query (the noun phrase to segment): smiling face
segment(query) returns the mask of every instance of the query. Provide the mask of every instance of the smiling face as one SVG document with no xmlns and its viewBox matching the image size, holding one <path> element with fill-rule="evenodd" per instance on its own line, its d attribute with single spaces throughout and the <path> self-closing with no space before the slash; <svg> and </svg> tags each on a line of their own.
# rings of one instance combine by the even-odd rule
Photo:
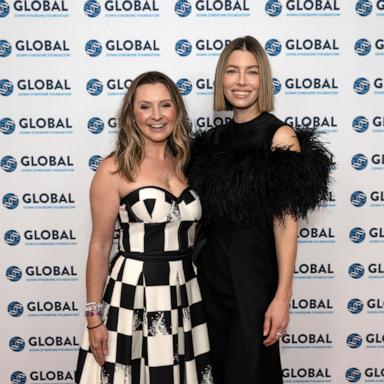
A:
<svg viewBox="0 0 384 384">
<path fill-rule="evenodd" d="M 177 113 L 175 105 L 167 88 L 163 83 L 155 83 L 153 84 L 144 84 L 137 87 L 134 100 L 133 109 L 136 124 L 143 138 L 145 144 L 154 143 L 165 143 L 175 129 Z"/>
<path fill-rule="evenodd" d="M 257 103 L 259 92 L 260 82 L 258 61 L 253 54 L 246 50 L 234 50 L 229 56 L 224 72 L 223 79 L 223 91 L 226 99 L 236 114 L 240 114 L 247 119 L 251 119 L 259 114 Z"/>
</svg>

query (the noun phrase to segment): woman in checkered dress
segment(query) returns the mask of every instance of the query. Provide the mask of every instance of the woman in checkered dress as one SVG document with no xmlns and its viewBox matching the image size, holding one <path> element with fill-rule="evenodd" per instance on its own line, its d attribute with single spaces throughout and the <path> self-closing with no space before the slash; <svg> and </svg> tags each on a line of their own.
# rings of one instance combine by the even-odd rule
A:
<svg viewBox="0 0 384 384">
<path fill-rule="evenodd" d="M 156 72 L 147 72 L 134 80 L 124 100 L 119 120 L 120 128 L 116 151 L 103 162 L 97 171 L 91 186 L 91 202 L 93 226 L 87 266 L 87 327 L 82 338 L 76 373 L 76 383 L 85 384 L 107 383 L 112 384 L 204 384 L 213 383 L 209 358 L 209 347 L 206 323 L 204 319 L 199 287 L 191 260 L 196 225 L 201 216 L 201 206 L 197 194 L 187 186 L 183 171 L 189 155 L 188 126 L 183 102 L 173 82 L 163 74 Z M 116 216 L 120 224 L 119 251 L 108 268 L 108 256 L 111 249 Z M 101 301 L 103 305 L 103 314 L 99 313 Z"/>
</svg>

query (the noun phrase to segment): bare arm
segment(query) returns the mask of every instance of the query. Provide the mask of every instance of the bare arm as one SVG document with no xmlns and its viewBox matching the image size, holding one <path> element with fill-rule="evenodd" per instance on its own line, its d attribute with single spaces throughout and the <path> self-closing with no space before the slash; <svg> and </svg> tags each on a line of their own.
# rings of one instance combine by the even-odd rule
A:
<svg viewBox="0 0 384 384">
<path fill-rule="evenodd" d="M 266 338 L 263 343 L 268 346 L 276 342 L 281 334 L 285 332 L 287 326 L 289 321 L 289 304 L 292 293 L 292 285 L 297 249 L 297 222 L 291 215 L 286 215 L 283 220 L 274 219 L 273 226 L 278 267 L 278 286 L 275 296 L 267 310 L 265 317 L 264 328 L 264 334 Z M 284 126 L 279 128 L 274 136 L 272 144 L 272 148 L 281 147 L 296 151 L 300 151 L 300 146 L 294 131 L 289 126 Z"/>
<path fill-rule="evenodd" d="M 90 193 L 92 220 L 92 231 L 89 249 L 86 272 L 87 302 L 101 302 L 108 272 L 108 265 L 109 255 L 111 250 L 116 217 L 119 206 L 118 177 L 113 172 L 113 159 L 110 158 L 103 161 L 96 174 L 92 182 Z M 92 351 L 97 361 L 101 366 L 104 362 L 104 356 L 107 352 L 107 332 L 104 326 L 89 330 L 90 343 Z M 101 319 L 99 316 L 92 316 L 87 318 L 88 326 L 93 327 L 101 323 Z"/>
</svg>

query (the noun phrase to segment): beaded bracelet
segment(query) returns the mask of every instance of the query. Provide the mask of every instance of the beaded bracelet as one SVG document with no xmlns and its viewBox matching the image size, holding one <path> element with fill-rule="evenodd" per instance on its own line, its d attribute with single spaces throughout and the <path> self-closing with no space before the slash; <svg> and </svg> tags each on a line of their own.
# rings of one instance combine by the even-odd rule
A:
<svg viewBox="0 0 384 384">
<path fill-rule="evenodd" d="M 104 313 L 104 303 L 90 302 L 91 303 L 86 303 L 85 308 L 85 315 L 86 317 L 97 316 L 95 315 L 102 317 Z"/>
<path fill-rule="evenodd" d="M 88 325 L 87 328 L 89 330 L 91 330 L 99 327 L 104 324 L 102 323 L 104 322 L 101 322 L 95 326 L 89 327 Z"/>
</svg>

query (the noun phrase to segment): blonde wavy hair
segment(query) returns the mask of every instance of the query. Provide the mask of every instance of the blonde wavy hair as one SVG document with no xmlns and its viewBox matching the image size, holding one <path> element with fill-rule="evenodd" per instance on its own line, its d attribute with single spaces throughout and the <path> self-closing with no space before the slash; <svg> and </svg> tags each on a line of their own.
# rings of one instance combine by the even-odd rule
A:
<svg viewBox="0 0 384 384">
<path fill-rule="evenodd" d="M 253 37 L 249 36 L 235 38 L 225 47 L 220 56 L 216 68 L 214 86 L 214 110 L 219 111 L 225 111 L 232 110 L 232 107 L 225 97 L 223 87 L 223 79 L 230 54 L 236 50 L 244 50 L 253 54 L 257 61 L 259 68 L 260 87 L 259 92 L 259 96 L 257 102 L 258 110 L 261 112 L 269 112 L 274 109 L 273 97 L 274 99 L 272 77 L 271 70 L 268 58 L 261 44 Z"/>
<path fill-rule="evenodd" d="M 117 167 L 117 171 L 130 182 L 134 181 L 144 156 L 144 142 L 140 131 L 135 122 L 134 113 L 134 102 L 137 89 L 142 85 L 159 83 L 164 85 L 168 90 L 176 110 L 176 121 L 175 128 L 168 140 L 168 145 L 172 153 L 176 159 L 176 175 L 181 178 L 184 178 L 184 173 L 190 154 L 190 126 L 188 122 L 186 109 L 181 95 L 178 89 L 172 80 L 163 73 L 155 71 L 151 71 L 142 74 L 135 78 L 131 84 L 128 91 L 124 97 L 118 119 L 119 131 L 117 139 L 115 151 L 110 155 L 116 156 Z"/>
</svg>

